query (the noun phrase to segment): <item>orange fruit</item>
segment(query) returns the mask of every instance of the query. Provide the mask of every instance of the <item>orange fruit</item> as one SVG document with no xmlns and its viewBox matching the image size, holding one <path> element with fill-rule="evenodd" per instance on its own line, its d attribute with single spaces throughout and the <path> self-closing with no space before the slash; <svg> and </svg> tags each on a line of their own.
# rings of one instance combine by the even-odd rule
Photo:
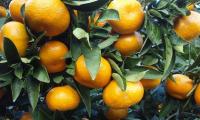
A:
<svg viewBox="0 0 200 120">
<path fill-rule="evenodd" d="M 28 0 L 12 0 L 9 5 L 9 8 L 10 14 L 13 20 L 21 22 L 23 22 L 23 18 L 21 14 L 21 8 L 23 4 L 26 4 L 24 3 Z"/>
<path fill-rule="evenodd" d="M 109 109 L 106 113 L 105 115 L 108 120 L 118 120 L 126 118 L 128 115 L 128 108 L 122 109 L 117 109 L 109 108 Z"/>
<path fill-rule="evenodd" d="M 187 76 L 180 74 L 174 74 L 173 77 L 174 81 L 170 79 L 167 80 L 166 85 L 166 89 L 169 95 L 175 98 L 182 100 L 187 98 L 187 94 L 192 90 L 193 86 L 193 81 Z"/>
<path fill-rule="evenodd" d="M 1 87 L 0 90 L 0 101 L 2 97 L 3 99 L 3 97 L 5 93 L 5 92 Z"/>
<path fill-rule="evenodd" d="M 196 89 L 195 91 L 194 98 L 197 105 L 200 105 L 200 84 L 199 84 Z"/>
<path fill-rule="evenodd" d="M 101 61 L 100 65 L 99 70 L 95 79 L 96 80 L 92 80 L 92 79 L 86 66 L 84 57 L 82 54 L 77 60 L 75 66 L 75 75 L 74 77 L 76 81 L 85 86 L 92 88 L 102 88 L 106 85 L 107 85 L 110 80 L 112 71 L 111 68 L 111 67 L 108 61 L 102 57 L 101 56 Z"/>
<path fill-rule="evenodd" d="M 20 56 L 25 56 L 27 47 L 28 47 L 29 37 L 25 27 L 24 24 L 20 23 L 21 22 L 12 21 L 10 22 L 9 22 L 3 25 L 1 29 L 1 33 L 0 37 L 1 35 L 0 42 L 1 40 L 0 47 L 0 48 L 3 52 L 3 37 L 9 38 L 15 45 L 17 49 Z"/>
<path fill-rule="evenodd" d="M 75 89 L 68 85 L 67 86 L 57 87 L 54 88 L 49 91 L 46 97 L 46 102 L 49 109 L 53 111 L 57 111 L 55 110 L 62 111 L 73 110 L 74 108 L 75 110 L 76 106 L 77 108 L 80 102 L 80 99 L 79 95 Z"/>
<path fill-rule="evenodd" d="M 49 73 L 53 73 L 62 72 L 64 69 L 65 71 L 66 65 L 65 58 L 66 54 L 67 56 L 68 50 L 67 46 L 63 43 L 59 41 L 55 41 L 57 40 L 48 42 L 42 46 L 39 52 L 39 56 L 41 61 L 41 65 L 42 63 L 46 68 Z"/>
<path fill-rule="evenodd" d="M 145 89 L 150 90 L 148 89 L 153 89 L 160 85 L 161 81 L 161 79 L 143 79 L 140 81 Z M 145 66 L 148 68 L 157 69 L 153 66 Z"/>
<path fill-rule="evenodd" d="M 132 34 L 122 35 L 120 35 L 120 36 L 114 45 L 115 47 L 122 55 L 127 56 L 133 54 L 137 52 L 142 48 L 143 42 L 142 36 L 137 32 L 136 32 Z"/>
<path fill-rule="evenodd" d="M 193 2 L 192 4 L 187 5 L 187 9 L 190 10 L 194 10 L 195 6 Z"/>
<path fill-rule="evenodd" d="M 6 13 L 6 8 L 2 6 L 0 6 L 0 19 L 2 17 L 6 17 L 7 11 Z"/>
<path fill-rule="evenodd" d="M 33 120 L 31 113 L 27 112 L 25 112 L 20 119 L 21 120 Z"/>
<path fill-rule="evenodd" d="M 31 29 L 37 32 L 42 32 L 46 31 L 46 35 L 49 36 L 55 36 L 60 34 L 64 32 L 69 27 L 70 21 L 70 15 L 68 10 L 63 1 L 59 0 L 28 0 L 25 5 L 25 15 L 26 21 Z"/>
<path fill-rule="evenodd" d="M 177 35 L 183 39 L 184 40 L 189 42 L 190 41 L 191 41 L 200 35 L 200 14 L 198 12 L 192 11 L 191 10 L 191 14 L 188 16 L 184 16 L 180 17 L 176 20 L 174 25 L 174 29 Z"/>
<path fill-rule="evenodd" d="M 136 0 L 114 0 L 109 4 L 108 9 L 114 9 L 118 11 L 119 13 L 120 20 L 109 20 L 108 22 L 112 27 L 115 32 L 122 34 L 128 34 L 132 33 L 136 31 L 140 28 L 143 23 L 144 19 L 144 14 L 143 9 L 140 3 Z"/>
<path fill-rule="evenodd" d="M 141 83 L 139 82 L 127 82 L 127 86 L 125 91 L 122 91 L 118 85 L 116 81 L 115 82 L 114 80 L 110 82 L 103 91 L 103 100 L 107 106 L 111 107 L 112 108 L 118 109 L 127 108 L 140 102 L 143 97 L 144 93 L 144 89 Z"/>
</svg>

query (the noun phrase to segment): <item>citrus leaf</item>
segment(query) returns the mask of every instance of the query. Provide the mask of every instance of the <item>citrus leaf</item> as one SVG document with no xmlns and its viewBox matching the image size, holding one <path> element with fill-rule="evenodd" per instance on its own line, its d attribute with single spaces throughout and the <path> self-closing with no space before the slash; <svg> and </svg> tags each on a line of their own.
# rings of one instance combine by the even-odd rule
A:
<svg viewBox="0 0 200 120">
<path fill-rule="evenodd" d="M 112 59 L 108 59 L 110 64 L 111 64 L 111 67 L 121 76 L 123 76 L 123 73 L 122 73 L 120 68 L 119 67 Z"/>
<path fill-rule="evenodd" d="M 21 63 L 17 63 L 17 64 L 12 65 L 12 68 L 14 68 L 14 72 L 15 76 L 19 79 L 22 79 L 23 75 L 23 67 Z"/>
<path fill-rule="evenodd" d="M 149 71 L 148 70 L 139 72 L 138 71 L 130 72 L 125 76 L 127 77 L 125 77 L 127 81 L 134 82 L 140 81 L 143 77 L 144 79 L 145 74 Z"/>
<path fill-rule="evenodd" d="M 76 82 L 75 81 L 76 86 L 75 86 L 79 94 L 80 95 L 83 102 L 85 106 L 89 116 L 90 118 L 92 110 L 91 104 L 90 89 L 85 87 L 81 85 Z"/>
<path fill-rule="evenodd" d="M 53 81 L 58 84 L 61 83 L 64 78 L 64 77 L 60 75 L 58 76 L 53 77 Z"/>
<path fill-rule="evenodd" d="M 103 10 L 102 13 L 99 17 L 97 21 L 98 22 L 103 22 L 109 20 L 119 20 L 120 18 L 119 19 L 119 14 L 117 10 L 111 9 L 105 9 L 107 10 Z"/>
<path fill-rule="evenodd" d="M 126 79 L 122 78 L 119 74 L 115 73 L 113 73 L 112 76 L 117 83 L 121 90 L 124 91 L 126 90 Z"/>
<path fill-rule="evenodd" d="M 148 55 L 144 56 L 142 63 L 144 65 L 152 65 L 157 63 L 158 62 L 158 58 L 156 58 L 151 55 Z"/>
<path fill-rule="evenodd" d="M 72 58 L 75 62 L 77 59 L 81 54 L 81 46 L 79 42 L 78 43 L 77 39 L 72 39 L 70 42 L 70 49 L 71 47 L 70 51 L 72 56 Z"/>
<path fill-rule="evenodd" d="M 38 64 L 38 66 L 34 69 L 33 73 L 33 77 L 38 80 L 45 83 L 50 83 L 50 79 L 48 73 L 46 69 L 43 65 Z"/>
<path fill-rule="evenodd" d="M 20 63 L 21 61 L 20 57 L 18 53 L 17 49 L 12 41 L 7 38 L 4 38 L 3 42 L 4 52 L 6 58 L 9 64 L 11 64 Z"/>
<path fill-rule="evenodd" d="M 86 65 L 92 79 L 93 80 L 95 80 L 97 73 L 98 73 L 101 61 L 101 51 L 98 47 L 91 49 L 87 47 L 83 44 L 82 45 L 82 50 L 85 60 Z"/>
<path fill-rule="evenodd" d="M 110 37 L 106 40 L 99 44 L 98 45 L 99 48 L 102 49 L 106 49 L 104 48 L 111 46 L 116 40 L 117 42 L 117 40 L 119 36 L 120 35 L 114 35 L 116 36 L 112 36 Z"/>
<path fill-rule="evenodd" d="M 33 110 L 34 112 L 34 110 L 37 105 L 40 91 L 40 86 L 39 82 L 35 81 L 32 81 L 35 79 L 27 79 L 27 83 L 26 86 L 29 99 L 31 105 Z"/>
<path fill-rule="evenodd" d="M 79 40 L 84 41 L 88 44 L 86 45 L 91 48 L 90 42 L 89 39 L 89 33 L 88 33 L 84 30 L 81 28 L 77 28 L 73 31 L 73 35 Z"/>
<path fill-rule="evenodd" d="M 64 0 L 65 5 L 66 4 L 74 9 L 76 9 L 82 11 L 91 11 L 96 10 L 103 6 L 110 1 L 108 0 L 84 0 L 80 1 L 82 0 L 77 1 L 79 0 L 74 1 L 70 0 Z"/>
<path fill-rule="evenodd" d="M 0 18 L 0 28 L 3 26 L 6 21 L 6 20 L 5 16 L 4 18 Z"/>
<path fill-rule="evenodd" d="M 11 84 L 12 96 L 13 102 L 15 102 L 19 96 L 23 87 L 24 81 L 16 78 L 16 79 L 13 80 Z"/>
</svg>

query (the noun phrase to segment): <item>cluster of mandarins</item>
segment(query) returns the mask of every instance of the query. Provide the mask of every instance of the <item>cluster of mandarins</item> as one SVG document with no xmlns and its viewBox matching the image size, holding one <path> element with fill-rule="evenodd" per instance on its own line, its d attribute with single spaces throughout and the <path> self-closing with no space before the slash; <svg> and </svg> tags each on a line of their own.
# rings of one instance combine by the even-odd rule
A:
<svg viewBox="0 0 200 120">
<path fill-rule="evenodd" d="M 26 49 L 28 48 L 29 38 L 24 21 L 26 20 L 26 24 L 30 27 L 30 29 L 36 32 L 41 32 L 45 31 L 47 36 L 51 37 L 59 35 L 68 29 L 70 22 L 70 15 L 68 9 L 61 0 L 12 0 L 9 6 L 9 11 L 13 21 L 8 22 L 2 26 L 0 33 L 0 49 L 3 53 L 3 37 L 9 38 L 15 45 L 20 56 L 22 57 L 26 56 Z M 92 79 L 87 69 L 83 54 L 77 60 L 75 66 L 75 72 L 74 79 L 79 83 L 90 88 L 104 88 L 103 93 L 103 99 L 106 105 L 110 108 L 106 114 L 109 119 L 120 119 L 127 116 L 129 107 L 140 102 L 144 94 L 144 89 L 152 89 L 158 86 L 161 81 L 160 79 L 148 80 L 144 79 L 138 82 L 127 82 L 127 87 L 125 91 L 122 91 L 115 80 L 110 81 L 112 72 L 110 64 L 105 58 L 101 57 L 101 61 L 99 71 L 94 81 Z M 114 0 L 109 4 L 108 9 L 116 9 L 119 13 L 120 20 L 116 21 L 112 20 L 106 22 L 110 24 L 114 31 L 120 34 L 119 38 L 115 43 L 115 48 L 124 56 L 128 56 L 137 52 L 143 47 L 143 39 L 138 31 L 144 22 L 144 12 L 141 4 L 136 0 Z M 62 72 L 66 67 L 65 57 L 68 52 L 68 47 L 59 40 L 51 40 L 42 46 L 39 51 L 39 55 L 41 62 L 46 68 L 49 73 L 53 73 Z M 46 97 L 46 102 L 49 109 L 52 110 L 65 111 L 74 109 L 79 105 L 80 97 L 76 90 L 68 84 L 67 86 L 55 87 L 49 91 Z M 176 18 L 174 29 L 178 36 L 187 41 L 191 41 L 196 37 L 200 35 L 200 14 L 192 10 L 190 15 Z M 166 87 L 168 94 L 178 99 L 183 99 L 187 98 L 187 94 L 193 89 L 193 81 L 184 75 L 177 74 L 173 76 L 175 82 L 172 80 L 167 80 Z M 196 95 L 200 93 L 200 84 L 195 93 L 195 99 L 198 105 L 200 103 L 200 96 Z M 25 20 L 23 18 L 20 11 L 23 4 L 25 4 Z M 6 16 L 6 11 L 4 8 L 0 7 L 1 16 Z M 151 66 L 150 66 L 150 68 L 157 69 Z"/>
</svg>

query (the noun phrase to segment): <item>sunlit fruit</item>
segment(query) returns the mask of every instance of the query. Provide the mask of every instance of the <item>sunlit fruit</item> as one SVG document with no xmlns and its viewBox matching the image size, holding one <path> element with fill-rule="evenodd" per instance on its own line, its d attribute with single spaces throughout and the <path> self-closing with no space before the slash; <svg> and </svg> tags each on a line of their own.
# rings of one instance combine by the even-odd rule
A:
<svg viewBox="0 0 200 120">
<path fill-rule="evenodd" d="M 60 34 L 67 30 L 68 26 L 69 28 L 70 20 L 70 15 L 68 9 L 63 2 L 64 1 L 58 0 L 28 0 L 25 5 L 25 15 L 26 21 L 30 28 L 33 30 L 37 32 L 46 32 L 46 35 L 49 36 L 55 36 Z"/>
<path fill-rule="evenodd" d="M 177 35 L 183 39 L 184 40 L 189 42 L 190 41 L 191 41 L 196 38 L 200 35 L 200 14 L 198 12 L 192 11 L 191 10 L 191 14 L 188 16 L 184 16 L 177 18 L 174 25 L 174 29 Z"/>
<path fill-rule="evenodd" d="M 187 98 L 187 94 L 192 90 L 193 86 L 193 80 L 191 80 L 188 76 L 180 74 L 175 74 L 171 77 L 173 77 L 173 79 L 168 79 L 166 83 L 166 89 L 168 94 L 173 97 L 178 99 L 182 100 Z"/>
<path fill-rule="evenodd" d="M 7 13 L 6 10 L 6 8 L 2 6 L 0 6 L 0 18 L 3 17 L 5 17 Z"/>
<path fill-rule="evenodd" d="M 194 10 L 195 6 L 193 3 L 188 5 L 187 4 L 187 9 L 190 10 Z"/>
<path fill-rule="evenodd" d="M 67 86 L 57 87 L 54 88 L 49 91 L 46 97 L 46 103 L 49 109 L 53 111 L 63 111 L 72 110 L 78 107 L 78 106 L 80 102 L 80 97 L 76 90 L 70 86 L 68 84 Z"/>
<path fill-rule="evenodd" d="M 9 5 L 9 8 L 10 14 L 13 20 L 21 22 L 23 22 L 23 18 L 21 14 L 21 8 L 23 4 L 26 4 L 24 3 L 28 0 L 12 0 Z"/>
<path fill-rule="evenodd" d="M 197 105 L 200 105 L 200 85 L 199 83 L 195 91 L 194 98 Z"/>
<path fill-rule="evenodd" d="M 42 46 L 39 52 L 39 55 L 41 62 L 46 68 L 49 73 L 53 73 L 62 72 L 64 69 L 65 71 L 66 65 L 65 58 L 68 53 L 68 49 L 66 45 L 65 44 L 61 42 L 56 40 L 53 40 L 48 42 Z"/>
<path fill-rule="evenodd" d="M 10 22 L 9 22 L 3 25 L 1 29 L 0 47 L 2 51 L 4 51 L 3 48 L 3 37 L 5 37 L 11 40 L 15 45 L 17 49 L 20 56 L 25 56 L 28 45 L 29 39 L 29 37 L 25 27 L 24 24 L 20 23 L 21 22 L 12 21 Z"/>
<path fill-rule="evenodd" d="M 103 100 L 107 106 L 113 108 L 118 109 L 127 108 L 140 102 L 143 97 L 144 93 L 144 89 L 141 83 L 139 82 L 127 82 L 127 86 L 125 91 L 122 91 L 115 80 L 113 80 L 107 85 L 103 91 Z"/>
<path fill-rule="evenodd" d="M 137 52 L 142 48 L 143 42 L 142 36 L 137 32 L 134 33 L 125 35 L 120 35 L 120 36 L 114 45 L 115 47 L 122 55 L 127 56 L 133 54 Z"/>
<path fill-rule="evenodd" d="M 114 0 L 109 4 L 108 9 L 114 9 L 118 11 L 119 13 L 120 20 L 112 20 L 108 21 L 109 23 L 112 27 L 115 32 L 122 34 L 130 34 L 136 31 L 142 26 L 144 19 L 144 14 L 143 9 L 140 3 L 136 0 Z"/>
<path fill-rule="evenodd" d="M 128 108 L 122 109 L 117 109 L 109 108 L 105 115 L 108 120 L 118 120 L 126 118 L 128 115 Z"/>
<path fill-rule="evenodd" d="M 102 57 L 101 56 L 101 61 L 99 70 L 95 79 L 96 80 L 92 80 L 92 79 L 86 66 L 85 60 L 83 55 L 79 57 L 76 62 L 75 69 L 75 75 L 74 77 L 76 81 L 85 86 L 92 88 L 101 88 L 108 84 L 108 82 L 110 81 L 112 70 L 111 72 L 111 67 L 108 61 Z"/>
</svg>

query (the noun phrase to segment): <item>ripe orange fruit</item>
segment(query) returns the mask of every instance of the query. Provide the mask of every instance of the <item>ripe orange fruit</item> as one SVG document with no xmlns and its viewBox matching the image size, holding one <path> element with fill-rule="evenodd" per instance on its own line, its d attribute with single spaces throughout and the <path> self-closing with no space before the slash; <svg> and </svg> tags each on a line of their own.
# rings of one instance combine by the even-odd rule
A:
<svg viewBox="0 0 200 120">
<path fill-rule="evenodd" d="M 3 99 L 3 97 L 5 93 L 3 89 L 1 87 L 0 90 L 0 101 L 2 97 Z"/>
<path fill-rule="evenodd" d="M 102 57 L 101 56 L 101 61 L 99 70 L 95 79 L 96 80 L 92 80 L 92 79 L 86 66 L 84 56 L 82 55 L 77 59 L 75 67 L 75 75 L 74 77 L 76 81 L 85 86 L 92 88 L 101 88 L 108 84 L 109 80 L 110 82 L 111 74 L 112 72 L 111 67 L 108 61 Z"/>
<path fill-rule="evenodd" d="M 114 9 L 118 11 L 119 13 L 120 20 L 119 21 L 113 20 L 108 21 L 108 22 L 112 27 L 115 32 L 122 34 L 128 34 L 132 33 L 136 31 L 140 28 L 143 23 L 144 19 L 144 14 L 143 9 L 140 3 L 136 0 L 114 0 L 109 4 L 108 9 Z"/>
<path fill-rule="evenodd" d="M 2 6 L 0 6 L 0 18 L 3 17 L 5 17 L 7 13 L 6 10 L 6 8 Z"/>
<path fill-rule="evenodd" d="M 108 120 L 118 120 L 126 118 L 128 115 L 128 108 L 122 109 L 117 109 L 109 108 L 109 109 L 106 113 L 105 115 Z"/>
<path fill-rule="evenodd" d="M 59 41 L 52 41 L 48 42 L 42 46 L 39 52 L 39 56 L 42 64 L 44 65 L 49 73 L 53 73 L 62 72 L 66 67 L 65 56 L 67 55 L 68 51 L 68 50 L 67 46 L 63 43 Z"/>
<path fill-rule="evenodd" d="M 197 105 L 200 105 L 200 84 L 199 84 L 196 89 L 195 91 L 194 98 Z"/>
<path fill-rule="evenodd" d="M 177 35 L 183 39 L 183 40 L 188 41 L 192 41 L 192 40 L 200 35 L 200 14 L 198 12 L 192 11 L 191 10 L 191 14 L 188 16 L 183 16 L 179 18 L 175 21 L 174 29 Z"/>
<path fill-rule="evenodd" d="M 46 35 L 49 36 L 54 36 L 58 35 L 62 33 L 69 27 L 70 21 L 70 15 L 68 10 L 63 1 L 59 0 L 28 0 L 25 5 L 25 17 L 28 24 L 31 29 L 37 32 L 42 32 L 46 31 L 47 32 Z"/>
<path fill-rule="evenodd" d="M 23 18 L 21 14 L 21 8 L 23 4 L 26 4 L 24 3 L 28 0 L 12 0 L 9 5 L 9 9 L 12 19 L 16 21 L 23 22 Z"/>
<path fill-rule="evenodd" d="M 62 111 L 73 110 L 74 108 L 75 110 L 76 106 L 77 108 L 80 102 L 80 99 L 79 95 L 75 89 L 68 85 L 67 86 L 57 87 L 54 88 L 49 91 L 46 97 L 46 102 L 49 109 L 53 111 L 57 111 L 55 110 Z"/>
<path fill-rule="evenodd" d="M 192 90 L 193 86 L 193 81 L 187 76 L 180 74 L 175 74 L 173 75 L 174 81 L 170 79 L 168 81 L 167 79 L 166 85 L 166 89 L 169 95 L 175 98 L 182 100 L 187 98 L 187 94 Z"/>
<path fill-rule="evenodd" d="M 122 35 L 120 35 L 120 36 L 116 42 L 114 46 L 115 46 L 115 47 L 122 55 L 127 56 L 133 54 L 137 52 L 142 48 L 143 40 L 141 35 L 137 32 L 136 32 L 132 34 Z"/>
<path fill-rule="evenodd" d="M 20 119 L 21 120 L 33 120 L 31 113 L 27 112 L 25 112 Z"/>
<path fill-rule="evenodd" d="M 160 85 L 161 81 L 161 79 L 142 79 L 141 82 L 144 88 L 148 90 L 151 89 L 153 89 Z M 148 68 L 157 69 L 153 66 L 145 66 Z"/>
<path fill-rule="evenodd" d="M 112 108 L 118 109 L 127 108 L 140 102 L 144 94 L 144 89 L 141 83 L 139 82 L 127 82 L 127 84 L 126 91 L 122 91 L 118 85 L 116 81 L 112 80 L 104 90 L 103 93 L 103 100 L 107 106 L 111 107 Z"/>
<path fill-rule="evenodd" d="M 9 22 L 3 25 L 1 29 L 1 33 L 0 37 L 1 35 L 0 42 L 1 40 L 0 47 L 0 48 L 3 52 L 3 37 L 9 38 L 15 45 L 17 49 L 20 56 L 25 56 L 27 47 L 28 47 L 29 37 L 25 27 L 24 24 L 20 23 L 21 22 L 12 21 L 10 22 Z"/>
</svg>

